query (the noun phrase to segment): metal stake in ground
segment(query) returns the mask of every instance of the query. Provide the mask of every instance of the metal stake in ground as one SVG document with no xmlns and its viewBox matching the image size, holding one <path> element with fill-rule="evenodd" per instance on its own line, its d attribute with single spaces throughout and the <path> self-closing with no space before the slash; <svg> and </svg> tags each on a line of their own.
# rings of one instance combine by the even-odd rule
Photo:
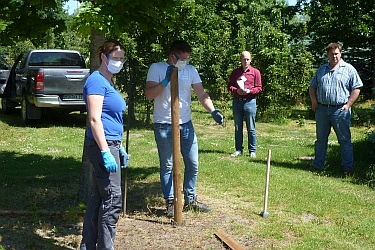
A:
<svg viewBox="0 0 375 250">
<path fill-rule="evenodd" d="M 128 98 L 128 107 L 127 111 L 128 115 L 127 117 L 126 132 L 126 145 L 125 149 L 128 154 L 129 154 L 129 141 L 130 121 L 131 117 L 130 110 L 130 103 L 133 103 L 133 93 L 132 88 L 133 76 L 131 66 L 131 62 L 129 59 L 129 79 Z M 122 212 L 123 218 L 126 214 L 127 198 L 127 190 L 128 168 L 127 166 L 124 170 L 124 186 L 123 201 Z"/>
<path fill-rule="evenodd" d="M 181 175 L 180 152 L 180 126 L 179 122 L 180 118 L 179 111 L 179 101 L 178 78 L 178 69 L 174 68 L 171 74 L 170 82 L 171 102 L 172 129 L 172 149 L 173 169 L 172 171 L 173 175 L 174 195 L 174 222 L 177 224 L 182 224 L 182 186 Z"/>
<path fill-rule="evenodd" d="M 270 168 L 271 150 L 268 150 L 267 165 L 266 178 L 265 189 L 264 204 L 264 208 L 262 214 L 263 218 L 267 218 L 269 215 L 268 211 L 267 213 L 268 196 L 269 183 L 270 169 Z"/>
</svg>

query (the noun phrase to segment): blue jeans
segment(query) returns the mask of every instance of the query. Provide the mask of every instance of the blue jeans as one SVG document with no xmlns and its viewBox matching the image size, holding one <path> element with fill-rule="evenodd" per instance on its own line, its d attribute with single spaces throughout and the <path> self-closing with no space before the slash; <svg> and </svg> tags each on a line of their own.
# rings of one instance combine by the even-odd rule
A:
<svg viewBox="0 0 375 250">
<path fill-rule="evenodd" d="M 84 220 L 82 235 L 82 241 L 79 250 L 114 249 L 114 240 L 116 232 L 116 224 L 119 218 L 122 206 L 121 181 L 121 168 L 119 166 L 117 172 L 112 173 L 108 172 L 105 168 L 100 150 L 96 143 L 93 139 L 86 139 L 85 143 L 88 148 L 88 158 L 93 168 L 92 185 L 93 188 L 91 197 L 87 205 Z M 109 142 L 108 145 L 112 154 L 116 158 L 117 165 L 120 166 L 119 151 L 119 142 L 115 143 Z"/>
<path fill-rule="evenodd" d="M 332 127 L 333 127 L 340 145 L 341 157 L 341 166 L 345 169 L 353 170 L 353 148 L 351 140 L 350 122 L 351 118 L 351 110 L 341 110 L 342 106 L 330 107 L 319 104 L 315 111 L 316 127 L 315 155 L 313 163 L 314 168 L 323 169 L 326 159 L 326 155 L 328 140 L 329 135 Z"/>
<path fill-rule="evenodd" d="M 247 130 L 248 140 L 248 148 L 249 152 L 256 152 L 256 128 L 255 121 L 257 109 L 256 103 L 256 99 L 242 100 L 234 97 L 233 102 L 233 111 L 235 130 L 235 145 L 236 151 L 243 151 L 243 120 L 245 119 L 246 126 Z"/>
<path fill-rule="evenodd" d="M 197 139 L 192 122 L 191 121 L 180 125 L 180 142 L 181 152 L 185 167 L 184 173 L 183 190 L 185 203 L 189 203 L 195 200 L 195 189 L 198 172 L 198 146 Z M 154 123 L 154 133 L 159 155 L 160 167 L 160 174 L 161 186 L 164 197 L 166 200 L 174 198 L 173 181 L 172 170 L 173 166 L 172 153 L 172 125 L 168 124 Z"/>
</svg>

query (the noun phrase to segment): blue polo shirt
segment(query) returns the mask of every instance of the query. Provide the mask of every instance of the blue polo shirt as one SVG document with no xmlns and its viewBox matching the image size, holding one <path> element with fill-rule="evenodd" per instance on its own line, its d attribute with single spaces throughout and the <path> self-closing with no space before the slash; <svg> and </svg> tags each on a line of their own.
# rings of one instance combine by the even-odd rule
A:
<svg viewBox="0 0 375 250">
<path fill-rule="evenodd" d="M 316 95 L 318 103 L 329 105 L 339 105 L 347 103 L 347 102 L 352 91 L 363 86 L 363 84 L 355 68 L 350 64 L 345 62 L 341 59 L 338 66 L 335 70 L 331 71 L 329 63 L 323 64 L 317 71 L 313 77 L 310 82 L 310 86 L 316 89 Z"/>
<path fill-rule="evenodd" d="M 101 118 L 103 124 L 106 140 L 122 140 L 123 130 L 123 114 L 126 109 L 126 102 L 117 90 L 112 86 L 108 80 L 97 71 L 94 71 L 88 78 L 84 86 L 83 93 L 83 97 L 86 104 L 86 110 L 87 108 L 87 95 L 99 95 L 104 96 Z M 87 129 L 87 136 L 90 138 L 94 138 L 90 126 Z"/>
</svg>

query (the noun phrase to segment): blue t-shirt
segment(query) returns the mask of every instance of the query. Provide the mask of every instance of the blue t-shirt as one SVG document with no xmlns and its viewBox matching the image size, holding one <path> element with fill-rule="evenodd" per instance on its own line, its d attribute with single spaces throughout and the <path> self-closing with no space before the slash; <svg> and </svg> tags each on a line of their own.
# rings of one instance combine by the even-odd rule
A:
<svg viewBox="0 0 375 250">
<path fill-rule="evenodd" d="M 87 108 L 87 95 L 99 95 L 104 96 L 101 118 L 103 124 L 106 140 L 122 140 L 123 130 L 123 114 L 126 109 L 126 102 L 115 88 L 116 87 L 112 86 L 108 80 L 97 71 L 94 71 L 88 78 L 85 83 L 83 91 L 83 97 Z M 91 127 L 87 127 L 87 136 L 94 139 L 92 132 Z"/>
</svg>

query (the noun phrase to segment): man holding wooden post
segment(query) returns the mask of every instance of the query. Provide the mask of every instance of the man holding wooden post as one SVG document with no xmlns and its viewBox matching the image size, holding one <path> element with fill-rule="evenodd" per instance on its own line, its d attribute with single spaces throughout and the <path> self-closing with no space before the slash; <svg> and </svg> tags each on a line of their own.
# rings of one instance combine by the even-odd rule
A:
<svg viewBox="0 0 375 250">
<path fill-rule="evenodd" d="M 160 175 L 162 191 L 166 201 L 167 217 L 174 217 L 174 193 L 172 177 L 173 160 L 172 155 L 172 136 L 171 88 L 171 76 L 173 71 L 178 70 L 179 119 L 180 141 L 180 149 L 185 166 L 183 186 L 184 202 L 184 209 L 191 209 L 202 212 L 209 212 L 211 208 L 197 200 L 196 195 L 196 184 L 198 173 L 198 146 L 197 139 L 191 119 L 191 93 L 193 89 L 203 107 L 209 112 L 217 123 L 223 124 L 224 118 L 220 111 L 215 109 L 211 99 L 204 89 L 199 75 L 194 66 L 188 64 L 192 50 L 189 44 L 185 41 L 181 40 L 177 40 L 172 43 L 169 49 L 167 61 L 154 63 L 150 66 L 147 77 L 145 94 L 148 100 L 154 100 L 154 133 L 159 155 L 160 167 Z"/>
</svg>

